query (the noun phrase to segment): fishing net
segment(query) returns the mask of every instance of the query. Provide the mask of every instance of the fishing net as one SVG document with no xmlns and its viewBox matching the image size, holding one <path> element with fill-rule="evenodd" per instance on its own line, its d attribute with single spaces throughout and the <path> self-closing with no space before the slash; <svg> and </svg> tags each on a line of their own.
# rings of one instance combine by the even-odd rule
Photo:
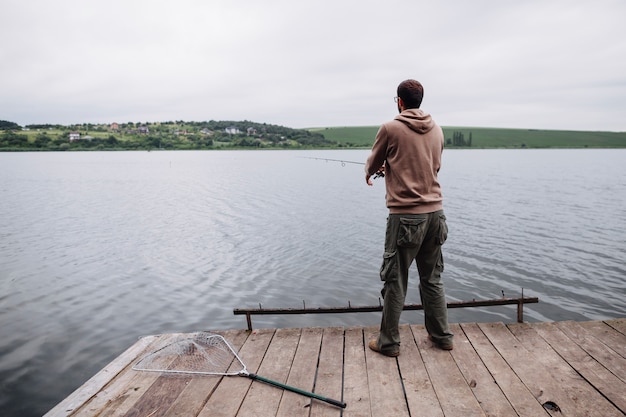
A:
<svg viewBox="0 0 626 417">
<path fill-rule="evenodd" d="M 200 332 L 181 336 L 144 356 L 133 366 L 133 370 L 178 374 L 225 375 L 236 375 L 265 383 L 334 405 L 343 409 L 347 405 L 343 402 L 310 392 L 248 372 L 245 365 L 233 348 L 222 336 L 204 332 Z"/>
<path fill-rule="evenodd" d="M 133 367 L 134 370 L 170 373 L 217 375 L 238 375 L 247 372 L 244 364 L 231 346 L 222 336 L 204 332 L 199 332 L 180 337 L 140 359 Z"/>
</svg>

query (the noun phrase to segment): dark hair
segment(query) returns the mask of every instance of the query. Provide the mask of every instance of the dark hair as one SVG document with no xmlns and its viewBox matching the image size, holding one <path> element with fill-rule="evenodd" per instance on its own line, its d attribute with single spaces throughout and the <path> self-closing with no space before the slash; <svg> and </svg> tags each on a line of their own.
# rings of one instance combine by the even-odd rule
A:
<svg viewBox="0 0 626 417">
<path fill-rule="evenodd" d="M 423 99 L 424 91 L 423 87 L 421 83 L 417 81 L 412 79 L 408 79 L 400 83 L 397 89 L 397 94 L 402 100 L 404 102 L 405 108 L 409 109 L 414 108 L 419 108 Z"/>
</svg>

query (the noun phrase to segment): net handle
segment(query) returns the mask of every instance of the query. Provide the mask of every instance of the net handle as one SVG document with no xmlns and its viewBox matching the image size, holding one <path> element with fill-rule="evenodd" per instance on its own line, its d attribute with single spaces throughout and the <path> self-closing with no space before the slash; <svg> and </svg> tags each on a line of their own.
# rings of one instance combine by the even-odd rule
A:
<svg viewBox="0 0 626 417">
<path fill-rule="evenodd" d="M 341 408 L 346 408 L 347 404 L 343 402 L 333 399 L 314 393 L 310 392 L 276 381 L 248 372 L 244 370 L 239 373 L 240 376 L 244 376 L 248 378 L 266 383 L 292 392 L 322 401 Z"/>
</svg>

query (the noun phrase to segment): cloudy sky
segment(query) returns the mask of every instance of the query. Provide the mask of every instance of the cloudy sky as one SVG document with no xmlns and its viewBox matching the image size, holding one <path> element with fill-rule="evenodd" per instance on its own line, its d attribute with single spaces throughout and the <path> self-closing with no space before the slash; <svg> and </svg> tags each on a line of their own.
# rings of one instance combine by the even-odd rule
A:
<svg viewBox="0 0 626 417">
<path fill-rule="evenodd" d="M 23 125 L 38 123 L 87 123 L 228 120 L 247 120 L 299 128 L 309 127 L 378 125 L 396 114 L 393 98 L 397 84 L 408 77 L 420 80 L 426 88 L 422 107 L 442 125 L 551 129 L 626 131 L 626 0 L 458 0 L 440 1 L 404 0 L 176 0 L 0 0 L 0 118 Z"/>
</svg>

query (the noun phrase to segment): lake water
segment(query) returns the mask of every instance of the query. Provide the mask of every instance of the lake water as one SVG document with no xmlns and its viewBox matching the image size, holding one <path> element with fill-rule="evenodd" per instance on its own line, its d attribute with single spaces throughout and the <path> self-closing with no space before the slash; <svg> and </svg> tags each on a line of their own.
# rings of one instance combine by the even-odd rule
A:
<svg viewBox="0 0 626 417">
<path fill-rule="evenodd" d="M 243 316 L 233 316 L 234 307 L 334 307 L 378 304 L 381 285 L 378 277 L 385 228 L 384 179 L 376 180 L 374 187 L 366 187 L 362 165 L 309 159 L 326 158 L 364 162 L 368 150 L 313 150 L 309 151 L 219 151 L 48 153 L 0 153 L 0 416 L 39 417 L 145 334 L 247 327 Z M 445 150 L 441 177 L 450 232 L 444 248 L 446 295 L 452 301 L 521 296 L 538 296 L 541 302 L 524 306 L 526 321 L 593 320 L 626 316 L 626 150 Z M 379 312 L 341 315 L 254 316 L 254 327 L 280 327 L 378 324 Z M 451 322 L 515 321 L 515 306 L 449 310 Z M 418 287 L 413 279 L 406 303 L 419 303 Z M 422 323 L 422 312 L 404 312 L 403 321 Z"/>
</svg>

